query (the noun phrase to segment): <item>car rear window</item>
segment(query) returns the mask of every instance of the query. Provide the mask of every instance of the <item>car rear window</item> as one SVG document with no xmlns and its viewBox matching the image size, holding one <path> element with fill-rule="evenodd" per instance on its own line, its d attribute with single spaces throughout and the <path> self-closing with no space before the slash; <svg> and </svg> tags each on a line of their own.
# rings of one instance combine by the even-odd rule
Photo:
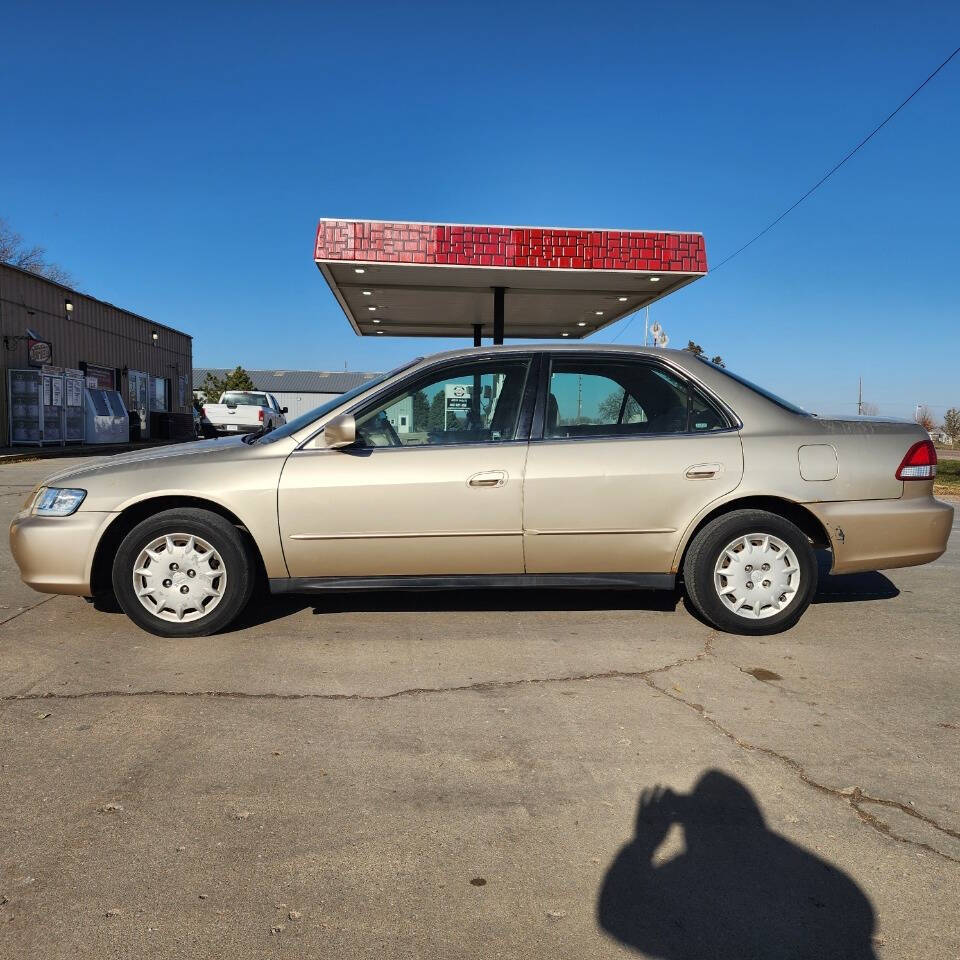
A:
<svg viewBox="0 0 960 960">
<path fill-rule="evenodd" d="M 724 367 L 721 367 L 700 355 L 696 358 L 718 372 L 732 379 L 736 382 L 780 407 L 792 413 L 803 416 L 812 417 L 813 414 L 737 374 Z"/>
<path fill-rule="evenodd" d="M 226 404 L 261 406 L 268 406 L 265 394 L 255 394 L 235 392 L 228 392 L 223 395 L 222 402 Z"/>
</svg>

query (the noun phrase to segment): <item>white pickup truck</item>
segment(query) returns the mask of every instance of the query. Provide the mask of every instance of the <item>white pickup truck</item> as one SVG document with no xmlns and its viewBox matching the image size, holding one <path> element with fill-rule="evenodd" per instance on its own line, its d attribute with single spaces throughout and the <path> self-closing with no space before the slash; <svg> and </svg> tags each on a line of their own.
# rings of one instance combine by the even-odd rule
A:
<svg viewBox="0 0 960 960">
<path fill-rule="evenodd" d="M 204 404 L 203 413 L 219 434 L 266 432 L 286 423 L 287 407 L 280 407 L 275 397 L 267 392 L 251 391 L 227 391 L 222 394 L 217 404 Z"/>
</svg>

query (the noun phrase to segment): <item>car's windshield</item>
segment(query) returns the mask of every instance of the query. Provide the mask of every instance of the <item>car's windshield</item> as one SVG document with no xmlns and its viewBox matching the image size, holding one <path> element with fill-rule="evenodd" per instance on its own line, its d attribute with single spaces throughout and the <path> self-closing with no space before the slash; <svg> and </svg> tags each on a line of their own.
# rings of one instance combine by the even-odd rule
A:
<svg viewBox="0 0 960 960">
<path fill-rule="evenodd" d="M 251 442 L 267 444 L 289 436 L 301 430 L 339 406 L 348 402 L 355 397 L 420 362 L 419 357 L 384 374 L 376 375 L 344 393 L 290 421 L 285 425 L 266 434 L 255 438 Z"/>
<path fill-rule="evenodd" d="M 225 404 L 236 405 L 268 406 L 265 394 L 238 392 L 227 392 L 222 395 L 221 402 Z"/>
<path fill-rule="evenodd" d="M 815 416 L 813 414 L 737 374 L 712 362 L 699 354 L 696 358 L 718 372 L 734 380 L 738 383 L 784 409 L 792 413 L 804 416 Z"/>
</svg>

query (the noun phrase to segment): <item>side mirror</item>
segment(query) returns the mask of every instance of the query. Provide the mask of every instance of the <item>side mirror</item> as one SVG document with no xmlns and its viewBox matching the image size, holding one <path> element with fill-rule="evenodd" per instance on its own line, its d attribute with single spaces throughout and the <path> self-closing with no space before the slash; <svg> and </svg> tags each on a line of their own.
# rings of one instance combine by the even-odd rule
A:
<svg viewBox="0 0 960 960">
<path fill-rule="evenodd" d="M 334 449 L 346 447 L 356 443 L 356 422 L 354 416 L 350 414 L 343 414 L 333 419 L 324 426 L 323 434 L 325 447 Z"/>
<path fill-rule="evenodd" d="M 280 413 L 284 414 L 288 413 L 289 408 L 287 406 L 283 406 L 285 407 L 280 408 Z"/>
</svg>

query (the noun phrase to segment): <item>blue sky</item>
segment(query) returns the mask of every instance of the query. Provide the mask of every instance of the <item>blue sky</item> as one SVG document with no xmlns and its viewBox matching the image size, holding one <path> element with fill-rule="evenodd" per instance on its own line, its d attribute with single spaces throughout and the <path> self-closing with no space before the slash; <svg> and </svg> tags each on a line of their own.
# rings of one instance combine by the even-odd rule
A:
<svg viewBox="0 0 960 960">
<path fill-rule="evenodd" d="M 208 3 L 147 5 L 11 4 L 2 2 L 0 213 L 76 276 L 78 288 L 194 334 L 194 364 L 378 370 L 452 342 L 356 338 L 311 261 L 313 234 L 319 216 L 696 230 L 704 232 L 712 264 L 740 245 L 815 182 L 960 43 L 960 6 L 956 2 L 805 4 L 436 4 Z M 873 141 L 804 205 L 734 262 L 652 308 L 676 346 L 693 338 L 741 373 L 814 410 L 854 412 L 858 375 L 864 376 L 864 396 L 887 414 L 906 415 L 921 401 L 938 414 L 960 402 L 960 240 L 960 61 L 959 57 Z M 619 341 L 643 336 L 640 320 Z"/>
</svg>

